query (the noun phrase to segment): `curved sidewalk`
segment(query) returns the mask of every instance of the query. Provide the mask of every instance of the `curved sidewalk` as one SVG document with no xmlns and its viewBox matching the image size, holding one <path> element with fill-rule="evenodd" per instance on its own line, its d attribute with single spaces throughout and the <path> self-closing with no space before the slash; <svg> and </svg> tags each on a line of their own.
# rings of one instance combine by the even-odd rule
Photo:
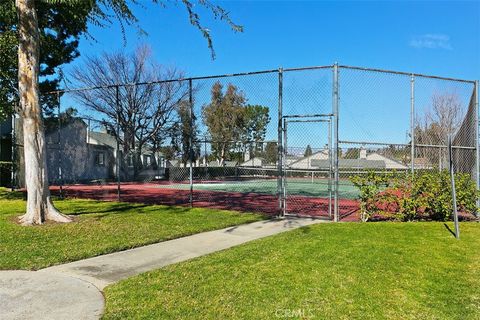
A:
<svg viewBox="0 0 480 320">
<path fill-rule="evenodd" d="M 301 218 L 288 218 L 276 220 L 266 220 L 207 232 L 105 255 L 47 268 L 35 272 L 21 271 L 0 271 L 0 305 L 9 306 L 8 313 L 0 316 L 1 319 L 94 319 L 100 317 L 103 310 L 104 301 L 100 291 L 108 285 L 135 275 L 232 247 L 254 240 L 294 229 L 328 221 L 319 219 Z M 39 312 L 30 313 L 31 309 Z"/>
</svg>

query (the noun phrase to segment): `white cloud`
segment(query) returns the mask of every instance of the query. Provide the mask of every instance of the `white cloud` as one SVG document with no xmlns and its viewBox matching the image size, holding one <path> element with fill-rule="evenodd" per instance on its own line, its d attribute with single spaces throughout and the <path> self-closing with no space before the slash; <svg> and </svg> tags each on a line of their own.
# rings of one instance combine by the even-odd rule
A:
<svg viewBox="0 0 480 320">
<path fill-rule="evenodd" d="M 439 49 L 452 50 L 452 47 L 450 43 L 450 36 L 443 34 L 423 34 L 425 35 L 415 36 L 410 40 L 409 44 L 411 47 L 418 48 Z"/>
</svg>

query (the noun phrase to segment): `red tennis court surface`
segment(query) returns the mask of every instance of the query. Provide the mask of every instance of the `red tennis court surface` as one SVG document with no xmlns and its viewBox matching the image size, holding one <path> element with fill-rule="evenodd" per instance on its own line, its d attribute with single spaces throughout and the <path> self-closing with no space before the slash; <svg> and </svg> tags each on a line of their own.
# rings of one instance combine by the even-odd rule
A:
<svg viewBox="0 0 480 320">
<path fill-rule="evenodd" d="M 253 193 L 230 192 L 216 191 L 194 190 L 193 196 L 194 207 L 199 207 L 261 213 L 270 216 L 278 215 L 278 200 L 277 195 Z M 145 184 L 126 183 L 121 185 L 121 201 L 136 203 L 189 206 L 190 202 L 189 190 L 182 190 L 170 188 L 162 188 L 160 184 L 149 183 Z M 68 185 L 62 187 L 64 196 L 70 197 L 110 201 L 117 201 L 117 184 L 107 184 L 105 185 Z M 328 217 L 328 199 L 300 196 L 291 196 L 287 203 L 288 213 L 318 217 Z M 339 199 L 339 208 L 341 221 L 359 221 L 359 204 L 357 200 Z M 59 194 L 59 186 L 51 186 L 52 194 Z"/>
</svg>

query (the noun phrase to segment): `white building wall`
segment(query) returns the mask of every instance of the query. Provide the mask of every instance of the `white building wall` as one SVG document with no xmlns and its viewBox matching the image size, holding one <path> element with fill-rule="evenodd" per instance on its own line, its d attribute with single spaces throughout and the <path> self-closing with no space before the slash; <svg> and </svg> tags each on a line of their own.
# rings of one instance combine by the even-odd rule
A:
<svg viewBox="0 0 480 320">
<path fill-rule="evenodd" d="M 248 160 L 241 164 L 240 165 L 240 166 L 249 167 L 260 167 L 262 166 L 264 161 L 263 159 L 258 157 L 255 157 Z"/>
<path fill-rule="evenodd" d="M 289 165 L 292 169 L 309 169 L 316 168 L 311 165 L 312 160 L 328 160 L 328 150 L 323 150 L 310 155 L 312 156 L 305 157 Z"/>
</svg>

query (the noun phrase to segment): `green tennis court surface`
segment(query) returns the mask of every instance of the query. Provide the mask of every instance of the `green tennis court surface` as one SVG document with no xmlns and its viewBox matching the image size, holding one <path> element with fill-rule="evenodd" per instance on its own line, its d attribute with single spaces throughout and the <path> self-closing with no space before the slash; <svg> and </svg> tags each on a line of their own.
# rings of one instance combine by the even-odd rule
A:
<svg viewBox="0 0 480 320">
<path fill-rule="evenodd" d="M 270 194 L 277 194 L 277 179 L 258 179 L 256 180 L 238 181 L 218 180 L 210 181 L 194 180 L 193 190 L 201 190 L 225 192 L 255 193 Z M 286 183 L 288 195 L 292 195 L 327 198 L 329 194 L 329 187 L 328 180 L 324 179 L 318 179 L 298 178 L 289 178 Z M 354 199 L 358 197 L 358 189 L 349 181 L 340 181 L 339 186 L 339 198 L 350 199 Z M 188 182 L 183 182 L 158 186 L 161 188 L 170 188 L 182 190 L 188 190 L 190 187 Z"/>
</svg>

